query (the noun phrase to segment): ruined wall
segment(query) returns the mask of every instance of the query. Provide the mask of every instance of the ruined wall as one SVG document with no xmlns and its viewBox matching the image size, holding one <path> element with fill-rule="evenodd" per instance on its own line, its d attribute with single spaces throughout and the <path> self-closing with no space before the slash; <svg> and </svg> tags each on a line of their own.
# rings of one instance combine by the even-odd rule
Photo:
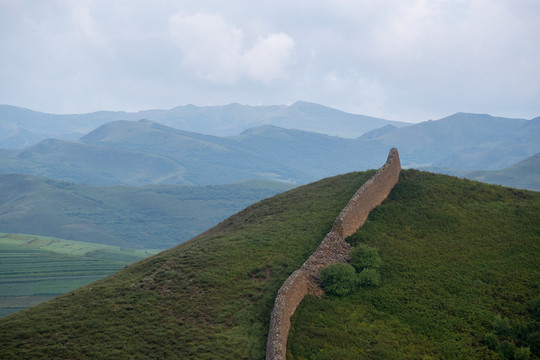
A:
<svg viewBox="0 0 540 360">
<path fill-rule="evenodd" d="M 336 232 L 345 238 L 355 233 L 358 229 L 366 220 L 371 210 L 382 203 L 397 182 L 401 168 L 399 156 L 397 149 L 391 149 L 386 162 L 368 181 L 360 187 L 337 217 L 333 225 L 332 231 Z"/>
<path fill-rule="evenodd" d="M 319 273 L 322 268 L 335 262 L 347 262 L 351 246 L 343 240 L 354 233 L 365 222 L 370 211 L 384 200 L 397 182 L 401 168 L 399 157 L 397 149 L 391 149 L 387 161 L 365 184 L 361 186 L 335 220 L 332 230 L 327 234 L 317 249 L 300 268 L 291 274 L 284 283 L 278 292 L 270 320 L 269 332 L 267 341 L 266 360 L 284 360 L 286 356 L 286 347 L 287 339 L 290 328 L 290 319 L 303 298 L 308 294 L 319 296 L 324 293 L 320 285 Z"/>
</svg>

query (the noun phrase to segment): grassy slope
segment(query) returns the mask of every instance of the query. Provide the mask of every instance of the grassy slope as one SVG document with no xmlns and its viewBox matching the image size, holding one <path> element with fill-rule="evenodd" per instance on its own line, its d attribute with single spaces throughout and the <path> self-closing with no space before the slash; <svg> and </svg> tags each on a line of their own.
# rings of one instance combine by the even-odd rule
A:
<svg viewBox="0 0 540 360">
<path fill-rule="evenodd" d="M 365 242 L 379 248 L 384 263 L 381 270 L 382 285 L 375 289 L 360 289 L 352 295 L 341 299 L 329 296 L 318 299 L 309 297 L 302 303 L 293 319 L 293 325 L 288 343 L 289 359 L 410 359 L 429 358 L 452 359 L 476 358 L 497 359 L 497 355 L 483 346 L 483 335 L 492 331 L 492 324 L 497 314 L 516 323 L 526 323 L 528 315 L 527 307 L 533 299 L 540 295 L 540 270 L 538 264 L 540 252 L 540 194 L 493 186 L 455 178 L 412 171 L 404 171 L 400 181 L 384 204 L 373 211 L 365 225 L 349 239 L 352 243 Z"/>
<path fill-rule="evenodd" d="M 125 249 L 103 245 L 30 235 L 0 233 L 0 317 L 37 304 L 102 278 L 113 273 L 134 262 L 156 253 L 158 251 Z"/>
<path fill-rule="evenodd" d="M 264 358 L 268 322 L 275 295 L 285 278 L 303 263 L 330 229 L 336 216 L 359 186 L 370 176 L 373 172 L 350 174 L 325 180 L 292 190 L 256 204 L 235 215 L 193 240 L 128 267 L 114 275 L 51 301 L 0 319 L 0 358 L 115 358 L 260 359 Z"/>
</svg>

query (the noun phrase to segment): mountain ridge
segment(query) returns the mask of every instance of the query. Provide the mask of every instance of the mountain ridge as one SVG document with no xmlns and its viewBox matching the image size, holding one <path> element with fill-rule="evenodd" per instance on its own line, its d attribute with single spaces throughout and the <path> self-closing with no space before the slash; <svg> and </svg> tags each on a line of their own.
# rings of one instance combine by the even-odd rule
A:
<svg viewBox="0 0 540 360">
<path fill-rule="evenodd" d="M 24 173 L 95 185 L 188 184 L 206 185 L 212 183 L 229 183 L 251 178 L 256 178 L 300 184 L 350 171 L 376 168 L 385 158 L 380 155 L 392 147 L 399 147 L 404 159 L 403 167 L 439 169 L 443 172 L 455 172 L 461 175 L 476 170 L 498 170 L 512 165 L 540 152 L 540 118 L 528 120 L 497 118 L 488 115 L 468 114 L 456 114 L 446 118 L 398 128 L 388 124 L 354 139 L 344 138 L 296 129 L 286 129 L 270 124 L 248 129 L 235 136 L 221 137 L 182 130 L 148 120 L 133 121 L 123 120 L 109 122 L 88 133 L 79 140 L 45 140 L 33 146 L 16 150 L 0 150 L 0 173 Z"/>
<path fill-rule="evenodd" d="M 136 121 L 144 118 L 172 127 L 194 132 L 217 136 L 234 136 L 251 127 L 270 124 L 286 128 L 293 128 L 354 138 L 365 132 L 387 124 L 406 127 L 407 123 L 348 113 L 317 104 L 299 101 L 290 106 L 271 105 L 267 106 L 252 106 L 235 104 L 201 107 L 193 105 L 178 106 L 168 110 L 143 110 L 136 112 L 114 111 L 101 111 L 84 114 L 69 114 L 55 115 L 9 105 L 0 105 L 0 130 L 5 129 L 0 137 L 4 147 L 15 148 L 32 145 L 37 141 L 51 137 L 63 139 L 75 139 L 108 122 L 120 120 Z M 15 133 L 9 135 L 18 129 L 19 132 L 28 132 L 28 136 L 24 137 Z"/>
</svg>

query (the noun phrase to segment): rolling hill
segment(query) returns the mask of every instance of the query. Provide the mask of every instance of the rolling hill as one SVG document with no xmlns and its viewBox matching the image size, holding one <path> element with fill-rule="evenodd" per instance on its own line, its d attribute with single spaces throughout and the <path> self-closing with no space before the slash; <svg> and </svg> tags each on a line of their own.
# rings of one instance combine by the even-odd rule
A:
<svg viewBox="0 0 540 360">
<path fill-rule="evenodd" d="M 255 180 L 226 185 L 198 186 L 157 185 L 138 187 L 93 187 L 26 175 L 10 174 L 0 176 L 0 233 L 26 233 L 138 249 L 164 249 L 174 246 L 191 238 L 245 207 L 255 202 L 291 188 L 292 185 Z"/>
<path fill-rule="evenodd" d="M 360 138 L 368 139 L 399 148 L 405 160 L 403 167 L 424 167 L 428 166 L 446 169 L 475 170 L 489 170 L 500 169 L 514 164 L 540 151 L 540 117 L 530 120 L 495 117 L 484 114 L 457 113 L 448 117 L 434 121 L 429 121 L 402 128 L 392 128 L 386 127 L 384 132 L 376 133 L 372 132 L 365 134 Z"/>
<path fill-rule="evenodd" d="M 540 222 L 540 194 L 405 169 L 387 200 L 372 212 L 364 226 L 348 240 L 352 243 L 364 242 L 378 247 L 383 261 L 380 288 L 360 289 L 348 297 L 306 298 L 295 315 L 288 350 L 290 359 L 314 358 L 319 359 L 503 358 L 484 343 L 485 335 L 494 331 L 494 324 L 504 322 L 526 336 L 519 339 L 510 334 L 497 335 L 509 350 L 529 346 L 527 324 L 531 323 L 530 303 L 540 295 L 538 266 Z M 122 358 L 263 359 L 268 322 L 275 295 L 285 278 L 308 258 L 331 227 L 336 216 L 354 192 L 373 172 L 349 174 L 326 179 L 279 194 L 249 207 L 188 242 L 132 265 L 114 275 L 35 307 L 0 319 L 0 358 Z"/>
<path fill-rule="evenodd" d="M 146 120 L 108 122 L 76 141 L 48 139 L 25 149 L 0 151 L 0 173 L 22 173 L 93 185 L 195 184 L 200 185 L 229 183 L 254 178 L 302 184 L 346 172 L 377 167 L 385 159 L 381 155 L 390 147 L 398 147 L 404 156 L 404 167 L 422 167 L 432 171 L 462 175 L 477 170 L 497 170 L 514 164 L 540 152 L 540 118 L 530 120 L 498 118 L 487 115 L 459 113 L 444 119 L 422 123 L 400 128 L 390 125 L 369 132 L 357 139 L 349 139 L 267 125 L 249 129 L 236 136 L 220 137 L 180 130 Z"/>
<path fill-rule="evenodd" d="M 249 130 L 236 137 L 218 137 L 189 132 L 172 128 L 146 120 L 136 121 L 118 121 L 105 124 L 76 141 L 54 140 L 45 140 L 28 148 L 0 153 L 0 173 L 22 173 L 48 177 L 73 182 L 94 185 L 192 184 L 199 185 L 222 184 L 257 178 L 261 179 L 295 183 L 306 183 L 324 177 L 357 169 L 373 168 L 384 161 L 385 146 L 352 139 L 346 139 L 309 132 L 266 126 Z M 354 156 L 350 154 L 362 154 L 365 156 Z"/>
</svg>

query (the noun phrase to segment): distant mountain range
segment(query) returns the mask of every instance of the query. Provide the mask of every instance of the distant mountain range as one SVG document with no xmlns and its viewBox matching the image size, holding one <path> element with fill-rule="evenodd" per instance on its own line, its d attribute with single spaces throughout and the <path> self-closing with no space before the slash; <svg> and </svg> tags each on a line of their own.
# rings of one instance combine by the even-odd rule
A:
<svg viewBox="0 0 540 360">
<path fill-rule="evenodd" d="M 193 184 L 200 185 L 229 183 L 254 178 L 295 183 L 304 183 L 327 176 L 376 166 L 384 160 L 387 146 L 374 144 L 368 141 L 341 138 L 309 132 L 265 126 L 249 130 L 235 137 L 219 137 L 178 130 L 146 120 L 136 122 L 122 121 L 107 123 L 76 141 L 49 139 L 24 149 L 0 152 L 0 173 L 21 173 L 43 176 L 72 182 L 95 185 Z"/>
<path fill-rule="evenodd" d="M 408 123 L 386 120 L 367 116 L 352 114 L 317 104 L 299 101 L 290 106 L 249 106 L 236 104 L 202 107 L 191 105 L 181 106 L 168 110 L 148 110 L 136 112 L 102 111 L 85 114 L 59 115 L 43 113 L 7 105 L 0 105 L 0 149 L 14 149 L 26 147 L 48 138 L 71 140 L 77 139 L 92 130 L 108 122 L 120 120 L 137 121 L 143 119 L 154 121 L 175 128 L 215 136 L 230 136 L 237 135 L 250 128 L 266 125 L 272 125 L 289 129 L 296 129 L 349 138 L 354 138 L 374 129 L 390 124 L 397 127 L 409 125 Z"/>
<path fill-rule="evenodd" d="M 401 158 L 405 161 L 405 167 L 417 167 L 430 166 L 451 169 L 486 170 L 494 170 L 504 168 L 535 154 L 540 151 L 540 117 L 528 121 L 523 119 L 512 119 L 480 114 L 458 113 L 436 121 L 428 121 L 402 128 L 388 128 L 375 130 L 380 134 L 367 133 L 361 137 L 399 148 Z"/>
<path fill-rule="evenodd" d="M 463 176 L 473 171 L 483 170 L 496 171 L 513 165 L 540 152 L 540 117 L 531 120 L 503 118 L 482 114 L 458 113 L 439 120 L 410 124 L 350 114 L 317 104 L 298 102 L 290 106 L 269 106 L 257 107 L 235 104 L 211 107 L 182 106 L 169 110 L 150 110 L 134 113 L 105 111 L 79 115 L 52 115 L 0 104 L 0 169 L 0 173 L 25 173 L 80 183 L 96 185 L 195 184 L 221 184 L 255 178 L 302 184 L 324 177 L 351 171 L 377 167 L 391 146 L 399 149 L 404 167 L 413 167 Z"/>
<path fill-rule="evenodd" d="M 344 138 L 306 131 L 286 129 L 272 125 L 265 125 L 249 129 L 236 136 L 220 137 L 181 130 L 148 120 L 130 121 L 123 120 L 106 123 L 76 140 L 47 139 L 26 148 L 0 151 L 0 173 L 19 173 L 37 175 L 82 184 L 103 185 L 188 184 L 202 185 L 230 183 L 250 179 L 261 179 L 302 184 L 322 178 L 352 171 L 374 168 L 384 161 L 389 148 L 398 147 L 404 168 L 413 167 L 462 176 L 476 170 L 501 170 L 540 152 L 540 117 L 530 120 L 504 118 L 478 114 L 457 113 L 449 117 L 398 128 L 390 123 L 370 131 L 355 139 Z"/>
</svg>

